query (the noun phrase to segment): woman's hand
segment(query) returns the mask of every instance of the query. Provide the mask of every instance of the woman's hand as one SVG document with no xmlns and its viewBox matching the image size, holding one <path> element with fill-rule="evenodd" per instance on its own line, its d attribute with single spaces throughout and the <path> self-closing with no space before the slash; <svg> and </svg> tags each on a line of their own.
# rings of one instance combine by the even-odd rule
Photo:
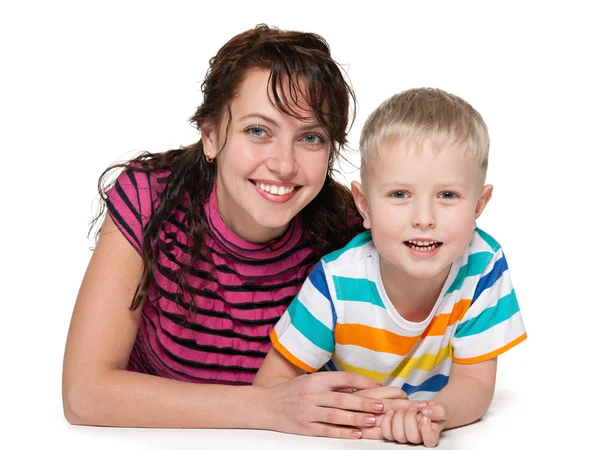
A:
<svg viewBox="0 0 600 450">
<path fill-rule="evenodd" d="M 267 403 L 266 407 L 272 414 L 265 427 L 272 430 L 296 434 L 355 439 L 362 437 L 361 428 L 374 427 L 376 420 L 375 414 L 383 413 L 384 404 L 375 397 L 342 392 L 341 390 L 354 389 L 362 391 L 371 390 L 378 386 L 377 382 L 358 374 L 342 372 L 320 372 L 312 374 L 299 376 L 289 381 L 267 388 L 263 388 Z"/>
</svg>

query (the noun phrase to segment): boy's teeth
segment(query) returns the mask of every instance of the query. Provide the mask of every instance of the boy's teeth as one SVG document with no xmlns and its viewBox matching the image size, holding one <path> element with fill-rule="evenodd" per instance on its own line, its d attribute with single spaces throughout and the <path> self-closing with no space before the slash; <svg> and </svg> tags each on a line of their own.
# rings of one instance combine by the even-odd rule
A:
<svg viewBox="0 0 600 450">
<path fill-rule="evenodd" d="M 415 241 L 409 240 L 408 242 L 407 240 L 407 245 L 412 249 L 416 251 L 423 252 L 428 252 L 434 250 L 440 245 L 442 245 L 437 241 Z"/>
<path fill-rule="evenodd" d="M 265 184 L 263 183 L 256 183 L 257 186 L 262 190 L 269 193 L 276 195 L 283 195 L 288 194 L 292 192 L 294 188 L 290 186 L 291 187 L 278 186 Z"/>
<path fill-rule="evenodd" d="M 429 246 L 433 245 L 437 243 L 437 241 L 430 241 L 426 242 L 420 241 L 413 241 L 409 240 L 408 242 L 413 245 L 424 246 Z"/>
<path fill-rule="evenodd" d="M 423 252 L 427 252 L 431 251 L 436 248 L 435 245 L 426 246 L 420 246 L 412 245 L 410 246 L 413 250 Z"/>
</svg>

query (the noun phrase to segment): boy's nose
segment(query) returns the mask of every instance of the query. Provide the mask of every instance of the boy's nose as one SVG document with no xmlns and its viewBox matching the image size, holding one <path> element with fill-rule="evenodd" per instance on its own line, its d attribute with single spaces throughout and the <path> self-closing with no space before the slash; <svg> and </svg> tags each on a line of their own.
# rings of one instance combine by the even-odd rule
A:
<svg viewBox="0 0 600 450">
<path fill-rule="evenodd" d="M 417 208 L 414 212 L 412 220 L 412 226 L 416 228 L 420 228 L 424 229 L 433 228 L 436 226 L 436 221 L 434 212 L 432 208 L 428 206 L 422 206 Z"/>
</svg>

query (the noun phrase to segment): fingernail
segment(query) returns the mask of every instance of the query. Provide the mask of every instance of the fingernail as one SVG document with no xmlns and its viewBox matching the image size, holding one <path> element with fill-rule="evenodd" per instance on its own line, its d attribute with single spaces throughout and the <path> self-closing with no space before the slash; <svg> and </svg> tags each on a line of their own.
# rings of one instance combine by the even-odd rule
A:
<svg viewBox="0 0 600 450">
<path fill-rule="evenodd" d="M 418 403 L 417 407 L 418 406 L 420 408 L 422 408 L 427 406 L 429 405 L 425 402 L 421 402 L 423 403 Z"/>
<path fill-rule="evenodd" d="M 411 405 L 408 409 L 408 411 L 413 412 L 417 411 L 417 408 L 413 405 Z"/>
<path fill-rule="evenodd" d="M 384 405 L 380 402 L 373 402 L 371 405 L 372 409 L 379 412 L 383 410 Z"/>
<path fill-rule="evenodd" d="M 422 416 L 421 423 L 425 425 L 429 423 L 429 418 L 424 416 L 423 418 Z"/>
<path fill-rule="evenodd" d="M 407 411 L 407 408 L 403 406 L 401 407 L 400 407 L 396 410 L 400 411 L 404 413 Z"/>
<path fill-rule="evenodd" d="M 360 439 L 362 437 L 362 433 L 361 432 L 357 430 L 353 430 L 351 433 L 351 436 L 354 438 Z"/>
<path fill-rule="evenodd" d="M 420 412 L 425 416 L 430 416 L 432 414 L 432 410 L 429 408 L 425 408 L 427 409 L 424 409 Z"/>
<path fill-rule="evenodd" d="M 365 417 L 363 420 L 364 423 L 368 425 L 374 425 L 376 421 L 375 417 Z"/>
<path fill-rule="evenodd" d="M 384 385 L 380 383 L 378 383 L 377 382 L 376 387 L 383 387 Z"/>
</svg>

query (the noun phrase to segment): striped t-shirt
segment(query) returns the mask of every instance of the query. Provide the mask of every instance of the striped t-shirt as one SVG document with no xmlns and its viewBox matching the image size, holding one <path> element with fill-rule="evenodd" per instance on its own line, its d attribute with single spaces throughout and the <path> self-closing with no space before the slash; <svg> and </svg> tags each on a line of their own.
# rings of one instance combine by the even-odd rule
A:
<svg viewBox="0 0 600 450">
<path fill-rule="evenodd" d="M 149 297 L 157 300 L 143 302 L 139 328 L 128 364 L 128 370 L 192 382 L 210 382 L 236 384 L 250 384 L 271 346 L 269 333 L 299 290 L 308 272 L 321 256 L 307 240 L 298 220 L 294 220 L 285 234 L 280 239 L 259 245 L 246 242 L 229 230 L 220 217 L 217 206 L 215 189 L 205 207 L 210 232 L 203 238 L 212 256 L 214 265 L 204 261 L 198 261 L 188 279 L 194 291 L 197 313 L 191 322 L 187 311 L 179 307 L 176 301 L 180 293 L 176 275 L 187 258 L 191 243 L 186 233 L 187 200 L 178 206 L 161 226 L 159 238 L 159 255 L 154 275 L 158 290 L 151 290 Z M 159 203 L 158 197 L 167 180 L 168 172 L 148 174 L 126 170 L 117 178 L 115 186 L 108 191 L 107 206 L 113 221 L 136 250 L 140 253 L 143 230 Z"/>
<path fill-rule="evenodd" d="M 344 248 L 326 256 L 314 267 L 302 288 L 270 335 L 274 347 L 292 363 L 310 373 L 322 368 L 360 373 L 384 384 L 401 387 L 414 400 L 431 400 L 447 383 L 453 362 L 464 364 L 481 362 L 495 357 L 524 340 L 526 334 L 504 254 L 499 244 L 481 229 L 475 229 L 471 242 L 464 254 L 453 263 L 438 299 L 428 318 L 419 323 L 407 321 L 396 311 L 385 292 L 380 273 L 379 256 L 368 231 L 358 235 Z"/>
</svg>

